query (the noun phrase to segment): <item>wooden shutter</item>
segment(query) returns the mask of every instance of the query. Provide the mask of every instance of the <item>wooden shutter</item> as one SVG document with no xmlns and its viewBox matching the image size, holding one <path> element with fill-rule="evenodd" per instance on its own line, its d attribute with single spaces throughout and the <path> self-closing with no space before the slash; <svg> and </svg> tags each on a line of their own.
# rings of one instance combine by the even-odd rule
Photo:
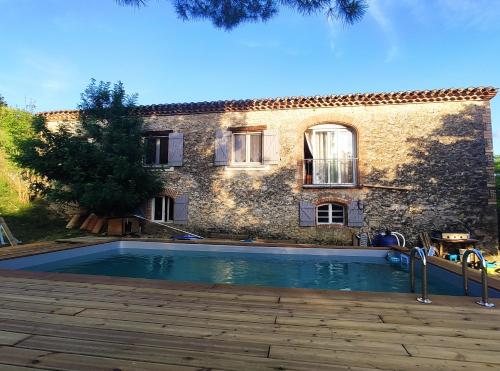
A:
<svg viewBox="0 0 500 371">
<path fill-rule="evenodd" d="M 183 166 L 183 157 L 184 133 L 170 133 L 168 139 L 168 161 L 169 165 L 174 166 Z"/>
<path fill-rule="evenodd" d="M 173 219 L 175 224 L 187 224 L 188 222 L 188 198 L 187 194 L 184 194 L 180 195 L 174 199 L 174 206 Z"/>
<path fill-rule="evenodd" d="M 313 204 L 307 202 L 301 201 L 299 205 L 299 226 L 304 227 L 311 227 L 316 225 L 316 206 Z"/>
<path fill-rule="evenodd" d="M 145 163 L 148 164 L 153 164 L 155 163 L 156 151 L 156 138 L 152 137 L 147 137 L 146 139 L 145 137 L 146 150 L 146 154 Z"/>
<path fill-rule="evenodd" d="M 280 151 L 279 134 L 276 129 L 272 129 L 268 130 L 263 130 L 263 164 L 278 164 L 280 159 Z"/>
<path fill-rule="evenodd" d="M 362 201 L 352 201 L 348 206 L 348 211 L 347 209 L 348 215 L 347 214 L 348 219 L 348 226 L 351 227 L 363 227 L 364 221 L 364 206 Z"/>
<path fill-rule="evenodd" d="M 222 166 L 229 165 L 229 158 L 231 139 L 231 131 L 225 131 L 217 130 L 215 140 L 215 156 L 214 165 L 218 166 Z"/>
</svg>

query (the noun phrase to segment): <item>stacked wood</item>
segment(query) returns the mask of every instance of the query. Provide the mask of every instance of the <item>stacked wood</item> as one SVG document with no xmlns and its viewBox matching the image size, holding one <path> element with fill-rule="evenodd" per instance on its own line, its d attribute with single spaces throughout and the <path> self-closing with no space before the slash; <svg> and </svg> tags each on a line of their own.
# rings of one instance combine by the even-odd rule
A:
<svg viewBox="0 0 500 371">
<path fill-rule="evenodd" d="M 98 217 L 93 213 L 91 213 L 85 220 L 81 226 L 80 225 L 80 230 L 87 230 L 89 225 L 90 221 L 96 217 Z"/>
<path fill-rule="evenodd" d="M 66 229 L 71 229 L 76 228 L 80 220 L 81 214 L 76 214 L 72 216 L 72 217 L 69 221 L 66 226 Z"/>
<path fill-rule="evenodd" d="M 98 217 L 94 226 L 91 231 L 91 233 L 96 234 L 100 233 L 103 228 L 104 224 L 105 224 L 106 218 L 100 217 Z"/>
</svg>

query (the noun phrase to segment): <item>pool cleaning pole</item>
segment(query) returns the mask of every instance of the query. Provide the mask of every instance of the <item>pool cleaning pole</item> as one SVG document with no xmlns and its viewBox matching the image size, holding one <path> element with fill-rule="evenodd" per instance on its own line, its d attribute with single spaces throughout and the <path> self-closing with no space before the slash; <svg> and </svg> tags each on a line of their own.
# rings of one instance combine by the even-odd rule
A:
<svg viewBox="0 0 500 371">
<path fill-rule="evenodd" d="M 204 238 L 202 237 L 197 235 L 183 230 L 179 229 L 163 223 L 150 220 L 144 217 L 137 215 L 133 214 L 133 216 L 151 223 L 160 225 L 173 230 L 184 233 L 188 235 L 202 239 Z"/>
</svg>

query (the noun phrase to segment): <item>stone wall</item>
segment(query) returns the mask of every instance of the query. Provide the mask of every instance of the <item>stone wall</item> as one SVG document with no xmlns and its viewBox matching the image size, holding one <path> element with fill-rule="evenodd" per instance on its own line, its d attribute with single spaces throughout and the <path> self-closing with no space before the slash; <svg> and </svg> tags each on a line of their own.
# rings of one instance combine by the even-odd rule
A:
<svg viewBox="0 0 500 371">
<path fill-rule="evenodd" d="M 184 165 L 171 171 L 155 170 L 165 181 L 165 194 L 172 196 L 187 193 L 189 198 L 188 210 L 189 222 L 181 228 L 201 234 L 220 233 L 249 235 L 266 238 L 351 245 L 354 233 L 388 228 L 404 233 L 412 246 L 418 242 L 418 233 L 422 231 L 441 230 L 451 231 L 469 229 L 474 237 L 480 239 L 483 247 L 494 250 L 498 246 L 492 145 L 491 118 L 489 101 L 472 101 L 392 104 L 382 105 L 291 109 L 153 116 L 146 117 L 148 130 L 171 130 L 184 133 Z M 323 123 L 336 123 L 351 127 L 357 134 L 358 186 L 351 188 L 304 188 L 302 184 L 302 164 L 304 149 L 304 131 L 311 126 Z M 276 165 L 267 165 L 257 170 L 214 166 L 214 142 L 216 130 L 233 127 L 262 125 L 278 130 L 280 138 L 280 162 Z M 299 227 L 299 201 L 305 201 L 318 204 L 326 200 L 347 204 L 359 200 L 364 203 L 364 226 L 360 228 L 337 226 Z M 149 203 L 144 211 L 150 215 Z"/>
<path fill-rule="evenodd" d="M 170 194 L 188 193 L 189 197 L 189 224 L 184 228 L 201 233 L 217 232 L 236 234 L 248 234 L 264 238 L 290 239 L 302 242 L 325 242 L 349 246 L 353 241 L 352 234 L 364 230 L 379 230 L 387 227 L 405 233 L 411 245 L 417 243 L 419 231 L 470 229 L 473 236 L 481 240 L 484 247 L 495 249 L 497 245 L 497 232 L 491 138 L 491 127 L 489 101 L 479 102 L 453 102 L 259 111 L 147 117 L 148 130 L 171 130 L 184 133 L 184 166 L 175 168 L 172 172 L 159 171 Z M 352 188 L 307 189 L 302 187 L 303 134 L 306 129 L 320 123 L 338 123 L 354 128 L 358 136 L 359 186 Z M 281 159 L 278 165 L 267 165 L 264 170 L 247 170 L 213 165 L 215 130 L 238 126 L 249 126 L 266 125 L 268 129 L 279 129 Z M 350 228 L 343 226 L 299 227 L 299 201 L 318 202 L 325 199 L 333 199 L 346 203 L 355 200 L 364 200 L 364 228 Z"/>
</svg>

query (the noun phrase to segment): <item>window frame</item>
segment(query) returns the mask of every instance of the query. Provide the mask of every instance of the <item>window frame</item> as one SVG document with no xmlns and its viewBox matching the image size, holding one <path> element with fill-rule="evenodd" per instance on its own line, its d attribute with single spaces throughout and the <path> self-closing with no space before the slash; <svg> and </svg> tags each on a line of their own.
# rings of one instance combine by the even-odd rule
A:
<svg viewBox="0 0 500 371">
<path fill-rule="evenodd" d="M 172 223 L 174 222 L 174 208 L 175 204 L 173 198 L 168 196 L 157 196 L 152 198 L 151 203 L 151 220 L 155 222 Z M 156 198 L 162 198 L 162 219 L 155 219 L 156 209 Z M 165 215 L 167 215 L 167 219 L 165 221 Z M 172 213 L 169 212 L 172 211 Z"/>
<path fill-rule="evenodd" d="M 345 205 L 338 203 L 331 202 L 327 203 L 323 203 L 316 206 L 316 224 L 319 225 L 346 225 L 347 215 L 346 205 Z M 333 206 L 341 207 L 342 211 L 342 222 L 333 222 Z M 319 219 L 319 212 L 320 212 L 319 208 L 323 206 L 328 206 L 328 222 L 320 222 Z"/>
<path fill-rule="evenodd" d="M 143 162 L 144 166 L 157 167 L 169 167 L 169 158 L 168 154 L 169 144 L 169 135 L 168 134 L 164 135 L 152 135 L 144 136 L 144 140 L 148 146 L 148 142 L 153 139 L 155 140 L 155 150 L 154 161 L 150 163 L 147 162 L 148 153 L 147 152 Z M 166 137 L 167 155 L 167 162 L 163 163 L 160 162 L 161 158 L 161 139 Z M 148 150 L 148 148 L 145 149 Z"/>
<path fill-rule="evenodd" d="M 246 131 L 244 132 L 233 132 L 231 136 L 231 159 L 230 164 L 236 166 L 254 166 L 263 164 L 263 131 Z M 245 162 L 239 162 L 235 161 L 235 141 L 236 135 L 241 135 L 245 136 Z M 251 157 L 251 136 L 257 134 L 260 136 L 260 161 L 254 162 L 250 161 Z"/>
<path fill-rule="evenodd" d="M 314 148 L 315 137 L 320 133 L 328 133 L 330 139 L 333 134 L 334 136 L 337 156 L 325 159 L 305 159 L 305 148 L 304 151 L 304 170 L 304 183 L 306 182 L 306 167 L 311 166 L 312 183 L 307 183 L 302 186 L 309 188 L 338 188 L 355 187 L 359 184 L 358 163 L 358 134 L 355 129 L 347 125 L 332 123 L 325 123 L 323 124 L 318 124 L 310 127 L 304 132 L 305 138 L 304 145 L 308 145 L 312 153 L 316 150 Z M 339 139 L 339 134 L 342 132 L 349 132 L 351 140 L 349 144 L 351 151 L 351 155 L 348 159 L 350 162 L 350 168 L 352 172 L 352 182 L 345 182 L 342 178 L 342 173 L 339 172 L 339 182 L 315 183 L 314 160 L 329 160 L 336 161 L 337 169 L 342 168 L 342 158 L 338 154 L 339 149 L 341 146 Z M 332 175 L 329 167 L 327 166 L 329 182 L 331 179 Z M 308 138 L 307 133 L 308 131 L 310 133 Z M 310 160 L 310 166 L 307 163 Z"/>
</svg>

